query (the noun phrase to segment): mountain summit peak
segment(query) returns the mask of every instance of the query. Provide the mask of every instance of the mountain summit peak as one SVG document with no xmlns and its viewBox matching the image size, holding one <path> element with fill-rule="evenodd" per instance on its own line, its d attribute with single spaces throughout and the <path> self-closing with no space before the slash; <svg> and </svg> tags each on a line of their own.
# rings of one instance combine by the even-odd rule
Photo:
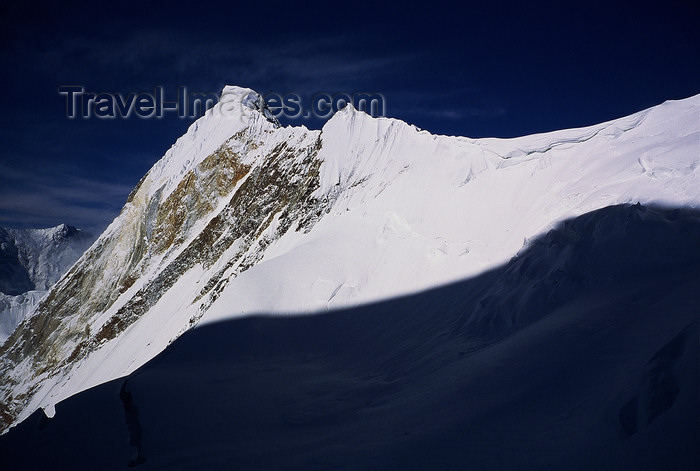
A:
<svg viewBox="0 0 700 471">
<path fill-rule="evenodd" d="M 225 85 L 222 90 L 218 106 L 221 113 L 225 115 L 231 114 L 240 115 L 244 115 L 248 114 L 250 110 L 261 113 L 267 120 L 280 127 L 280 124 L 267 105 L 263 97 L 257 92 L 251 89 L 232 85 Z"/>
</svg>

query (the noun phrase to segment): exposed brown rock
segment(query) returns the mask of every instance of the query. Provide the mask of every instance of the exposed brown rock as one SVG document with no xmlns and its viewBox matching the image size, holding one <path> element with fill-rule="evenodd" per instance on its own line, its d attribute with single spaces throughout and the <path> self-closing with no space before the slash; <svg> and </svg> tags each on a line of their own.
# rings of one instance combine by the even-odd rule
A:
<svg viewBox="0 0 700 471">
<path fill-rule="evenodd" d="M 20 362 L 29 358 L 33 378 L 66 373 L 73 363 L 117 336 L 149 310 L 184 273 L 198 264 L 210 268 L 237 241 L 241 247 L 217 271 L 202 283 L 203 287 L 194 303 L 204 299 L 199 316 L 207 309 L 232 278 L 258 262 L 271 242 L 281 236 L 296 224 L 295 230 L 309 230 L 326 209 L 328 201 L 316 201 L 312 194 L 318 187 L 320 138 L 309 146 L 299 148 L 282 141 L 253 165 L 246 165 L 230 144 L 236 142 L 236 148 L 259 149 L 260 144 L 244 129 L 185 175 L 173 191 L 161 202 L 162 188 L 148 198 L 148 180 L 145 176 L 130 195 L 122 212 L 126 217 L 125 227 L 101 238 L 40 304 L 35 313 L 0 348 L 0 430 L 6 430 L 40 387 L 38 381 L 29 379 L 27 391 L 22 395 L 15 394 L 12 389 L 20 382 L 26 384 L 28 378 L 14 376 L 13 371 Z M 88 324 L 95 314 L 104 312 L 124 293 L 135 285 L 151 262 L 176 250 L 181 251 L 122 304 L 113 316 L 92 334 Z M 210 219 L 206 227 L 196 235 L 190 231 L 198 221 Z M 278 213 L 279 222 L 273 235 L 262 237 Z M 223 199 L 229 199 L 223 209 L 212 215 Z M 126 244 L 131 250 L 123 253 Z"/>
</svg>

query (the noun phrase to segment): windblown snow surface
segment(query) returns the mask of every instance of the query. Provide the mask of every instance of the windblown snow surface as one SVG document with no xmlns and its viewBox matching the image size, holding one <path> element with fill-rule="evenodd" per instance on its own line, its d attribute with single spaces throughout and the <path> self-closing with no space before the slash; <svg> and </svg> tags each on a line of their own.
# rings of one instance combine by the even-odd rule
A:
<svg viewBox="0 0 700 471">
<path fill-rule="evenodd" d="M 668 102 L 633 115 L 594 126 L 511 139 L 474 139 L 433 135 L 395 119 L 372 118 L 347 106 L 318 131 L 280 126 L 266 114 L 261 98 L 251 90 L 227 86 L 235 113 L 217 113 L 222 103 L 194 124 L 140 182 L 120 215 L 1 349 L 5 425 L 18 424 L 40 408 L 55 416 L 49 421 L 41 410 L 0 440 L 3 455 L 25 465 L 48 463 L 57 452 L 65 469 L 121 469 L 129 463 L 151 469 L 639 469 L 695 469 L 698 432 L 698 227 L 700 140 L 700 96 Z M 230 178 L 222 184 L 218 176 L 226 159 Z M 194 324 L 195 328 L 140 370 Z"/>
<path fill-rule="evenodd" d="M 40 410 L 0 439 L 0 452 L 8 469 L 126 469 L 132 465 L 145 470 L 235 469 L 294 470 L 465 470 L 541 469 L 592 470 L 695 470 L 699 465 L 700 414 L 698 364 L 700 257 L 700 211 L 615 205 L 568 221 L 539 239 L 505 265 L 466 280 L 416 294 L 312 316 L 262 315 L 213 323 L 190 330 L 149 363 L 129 376 L 80 393 L 58 404 L 51 420 Z"/>
</svg>

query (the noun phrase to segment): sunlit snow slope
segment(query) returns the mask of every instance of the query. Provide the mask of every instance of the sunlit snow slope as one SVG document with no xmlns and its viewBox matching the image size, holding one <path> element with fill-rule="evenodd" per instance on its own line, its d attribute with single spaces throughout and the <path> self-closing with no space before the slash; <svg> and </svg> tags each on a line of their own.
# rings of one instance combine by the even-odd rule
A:
<svg viewBox="0 0 700 471">
<path fill-rule="evenodd" d="M 335 115 L 320 131 L 278 126 L 255 91 L 234 87 L 225 87 L 225 99 L 190 128 L 140 182 L 113 223 L 0 350 L 2 374 L 1 396 L 3 429 L 43 406 L 51 416 L 55 403 L 80 391 L 136 370 L 191 326 L 259 312 L 276 314 L 305 313 L 355 305 L 414 292 L 479 274 L 508 260 L 534 237 L 564 219 L 618 203 L 653 203 L 697 208 L 700 203 L 697 169 L 700 158 L 700 95 L 680 101 L 668 102 L 637 114 L 594 126 L 511 139 L 473 139 L 432 135 L 396 119 L 372 118 L 349 107 Z"/>
<path fill-rule="evenodd" d="M 98 470 L 194 470 L 440 470 L 695 471 L 700 468 L 700 386 L 699 357 L 700 211 L 622 204 L 597 210 L 564 222 L 538 238 L 506 264 L 465 280 L 407 296 L 316 315 L 294 316 L 253 316 L 213 323 L 186 332 L 158 356 L 128 376 L 99 385 L 59 403 L 51 420 L 40 410 L 0 438 L 0 454 L 7 469 Z"/>
</svg>

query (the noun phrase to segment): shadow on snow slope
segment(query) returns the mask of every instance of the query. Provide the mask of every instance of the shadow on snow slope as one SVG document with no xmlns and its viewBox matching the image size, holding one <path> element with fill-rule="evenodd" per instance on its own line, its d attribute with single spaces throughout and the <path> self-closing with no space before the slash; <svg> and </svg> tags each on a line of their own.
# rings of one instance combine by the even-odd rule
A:
<svg viewBox="0 0 700 471">
<path fill-rule="evenodd" d="M 691 210 L 616 205 L 568 221 L 533 242 L 506 265 L 472 279 L 398 299 L 315 316 L 246 318 L 208 325 L 187 332 L 160 355 L 127 378 L 106 383 L 59 403 L 55 418 L 47 419 L 40 410 L 0 439 L 3 469 L 122 469 L 137 465 L 140 470 L 299 469 L 443 470 L 564 469 L 698 469 L 700 435 L 699 364 L 700 212 Z"/>
</svg>

